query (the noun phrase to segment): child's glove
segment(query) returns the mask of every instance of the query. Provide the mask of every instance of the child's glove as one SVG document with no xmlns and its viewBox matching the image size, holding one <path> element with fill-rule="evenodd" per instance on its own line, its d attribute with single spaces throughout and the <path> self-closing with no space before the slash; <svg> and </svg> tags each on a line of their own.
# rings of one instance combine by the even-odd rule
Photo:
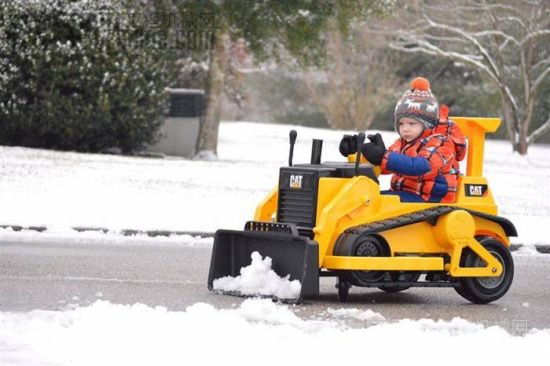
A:
<svg viewBox="0 0 550 366">
<path fill-rule="evenodd" d="M 365 158 L 371 163 L 375 165 L 379 165 L 382 163 L 383 157 L 386 151 L 386 147 L 380 134 L 378 133 L 374 135 L 367 135 L 370 142 L 362 146 L 362 153 Z"/>
<path fill-rule="evenodd" d="M 340 153 L 345 157 L 346 157 L 351 154 L 355 154 L 357 151 L 357 135 L 344 135 L 340 143 L 339 148 Z"/>
</svg>

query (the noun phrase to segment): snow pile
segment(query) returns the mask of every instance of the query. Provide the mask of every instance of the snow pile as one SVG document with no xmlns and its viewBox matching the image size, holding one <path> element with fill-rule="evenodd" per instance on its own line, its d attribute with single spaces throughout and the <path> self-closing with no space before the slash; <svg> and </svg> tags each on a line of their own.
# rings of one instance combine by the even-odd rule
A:
<svg viewBox="0 0 550 366">
<path fill-rule="evenodd" d="M 287 306 L 280 306 L 269 299 L 254 299 L 246 299 L 234 313 L 252 323 L 262 323 L 274 325 L 283 325 L 303 329 L 316 322 L 309 322 L 302 319 L 298 316 Z M 328 322 L 320 322 L 318 324 L 324 324 Z"/>
<path fill-rule="evenodd" d="M 348 308 L 336 309 L 328 308 L 327 311 L 329 314 L 336 317 L 351 318 L 363 321 L 372 322 L 381 322 L 385 320 L 385 317 L 380 314 L 369 309 L 363 311 L 356 308 Z"/>
<path fill-rule="evenodd" d="M 486 327 L 457 318 L 449 322 L 426 320 L 403 320 L 393 323 L 384 322 L 370 327 L 349 328 L 330 321 L 300 320 L 289 308 L 267 300 L 247 299 L 238 309 L 220 310 L 208 304 L 198 303 L 178 312 L 161 307 L 154 308 L 139 304 L 131 305 L 116 305 L 103 301 L 98 301 L 90 306 L 57 312 L 36 310 L 29 313 L 0 312 L 0 363 L 5 366 L 20 365 L 215 365 L 254 365 L 313 364 L 319 365 L 354 364 L 366 361 L 373 364 L 441 365 L 442 360 L 449 365 L 464 365 L 464 357 L 454 357 L 453 350 L 460 349 L 475 358 L 475 364 L 511 364 L 547 365 L 550 358 L 550 330 L 533 330 L 524 336 L 513 336 L 499 327 Z"/>
<path fill-rule="evenodd" d="M 252 296 L 256 295 L 265 296 L 273 296 L 279 299 L 295 299 L 300 297 L 301 287 L 300 281 L 297 280 L 289 281 L 290 275 L 287 275 L 283 278 L 279 277 L 272 269 L 272 259 L 269 257 L 264 258 L 256 251 L 251 254 L 252 263 L 249 266 L 240 268 L 240 275 L 236 277 L 228 276 L 213 280 L 213 285 L 214 289 L 228 292 L 234 292 L 243 295 Z"/>
</svg>

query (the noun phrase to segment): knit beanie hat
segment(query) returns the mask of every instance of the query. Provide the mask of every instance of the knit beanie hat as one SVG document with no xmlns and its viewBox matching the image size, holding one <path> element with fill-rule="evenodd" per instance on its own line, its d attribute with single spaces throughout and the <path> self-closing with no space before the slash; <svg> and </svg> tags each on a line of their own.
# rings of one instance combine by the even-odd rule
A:
<svg viewBox="0 0 550 366">
<path fill-rule="evenodd" d="M 421 77 L 416 77 L 411 83 L 411 89 L 404 92 L 396 106 L 394 114 L 395 118 L 394 122 L 396 131 L 398 131 L 397 124 L 401 117 L 409 117 L 415 119 L 424 124 L 425 128 L 431 129 L 438 123 L 439 117 L 439 108 L 437 100 L 431 92 L 430 88 L 430 84 L 428 80 Z"/>
</svg>

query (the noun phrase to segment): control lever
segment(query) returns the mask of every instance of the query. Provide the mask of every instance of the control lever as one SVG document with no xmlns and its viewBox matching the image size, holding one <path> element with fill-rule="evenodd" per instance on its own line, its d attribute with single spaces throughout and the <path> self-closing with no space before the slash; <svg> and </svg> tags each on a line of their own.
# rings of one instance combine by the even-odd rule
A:
<svg viewBox="0 0 550 366">
<path fill-rule="evenodd" d="M 290 143 L 289 160 L 289 166 L 292 167 L 293 165 L 292 161 L 293 159 L 294 146 L 296 141 L 297 135 L 297 134 L 296 130 L 291 130 L 289 134 Z"/>
<path fill-rule="evenodd" d="M 365 135 L 362 131 L 357 136 L 357 151 L 355 163 L 355 176 L 359 175 L 359 166 L 361 158 L 361 152 L 363 143 L 365 140 Z"/>
</svg>

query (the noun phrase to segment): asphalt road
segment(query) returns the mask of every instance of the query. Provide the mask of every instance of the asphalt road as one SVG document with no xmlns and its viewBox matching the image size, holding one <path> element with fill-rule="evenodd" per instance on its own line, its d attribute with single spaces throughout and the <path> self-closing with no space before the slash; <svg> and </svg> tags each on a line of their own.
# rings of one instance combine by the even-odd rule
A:
<svg viewBox="0 0 550 366">
<path fill-rule="evenodd" d="M 35 309 L 60 310 L 74 303 L 84 307 L 100 299 L 123 304 L 143 303 L 152 306 L 164 306 L 171 310 L 183 310 L 188 306 L 197 302 L 207 302 L 219 308 L 235 307 L 242 302 L 242 298 L 212 294 L 206 288 L 207 275 L 210 258 L 210 248 L 174 246 L 117 244 L 101 245 L 14 242 L 0 243 L 0 310 L 5 311 L 27 311 Z M 322 278 L 320 296 L 303 304 L 290 306 L 303 319 L 323 319 L 328 308 L 341 308 L 346 307 L 372 310 L 380 313 L 390 321 L 406 318 L 416 319 L 425 318 L 450 320 L 454 317 L 459 317 L 489 326 L 498 325 L 515 334 L 522 334 L 533 328 L 550 328 L 550 255 L 542 254 L 535 256 L 515 256 L 516 273 L 514 283 L 506 296 L 492 304 L 484 305 L 472 305 L 449 288 L 416 288 L 397 294 L 388 294 L 375 289 L 351 288 L 349 302 L 345 304 L 339 303 L 333 278 Z M 354 320 L 350 320 L 350 326 L 355 326 Z"/>
</svg>

